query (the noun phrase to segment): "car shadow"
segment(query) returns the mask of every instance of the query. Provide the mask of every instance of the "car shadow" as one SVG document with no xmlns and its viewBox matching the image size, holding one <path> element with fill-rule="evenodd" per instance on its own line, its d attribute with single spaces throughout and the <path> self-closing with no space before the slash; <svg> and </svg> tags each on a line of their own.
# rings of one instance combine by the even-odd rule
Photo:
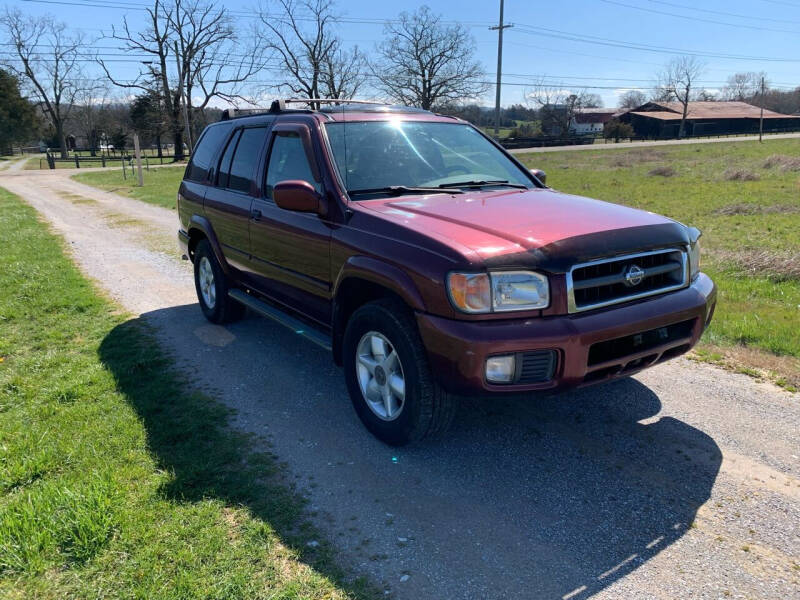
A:
<svg viewBox="0 0 800 600">
<path fill-rule="evenodd" d="M 176 474 L 166 494 L 187 499 L 215 497 L 245 505 L 291 543 L 297 516 L 280 513 L 286 503 L 264 501 L 262 488 L 248 484 L 252 469 L 235 475 L 235 465 L 247 463 L 252 448 L 235 444 L 209 465 L 210 447 L 225 443 L 227 433 L 209 433 L 208 409 L 221 426 L 225 415 L 213 402 L 198 412 L 191 394 L 176 407 L 153 398 L 146 382 L 131 364 L 130 338 L 146 324 L 198 388 L 209 387 L 225 406 L 235 408 L 234 429 L 258 434 L 304 483 L 312 480 L 311 501 L 339 522 L 352 518 L 360 536 L 372 543 L 368 552 L 386 562 L 365 570 L 410 572 L 413 576 L 398 594 L 418 598 L 586 598 L 627 575 L 687 533 L 700 506 L 708 500 L 721 463 L 721 451 L 710 436 L 676 418 L 662 415 L 662 399 L 635 378 L 559 395 L 506 399 L 465 397 L 450 433 L 402 449 L 389 448 L 370 436 L 355 417 L 339 370 L 328 355 L 291 331 L 254 316 L 223 328 L 205 323 L 196 304 L 158 310 L 118 326 L 104 340 L 99 353 L 147 427 L 149 446 L 163 466 Z M 370 564 L 344 536 L 336 542 L 355 563 Z"/>
</svg>

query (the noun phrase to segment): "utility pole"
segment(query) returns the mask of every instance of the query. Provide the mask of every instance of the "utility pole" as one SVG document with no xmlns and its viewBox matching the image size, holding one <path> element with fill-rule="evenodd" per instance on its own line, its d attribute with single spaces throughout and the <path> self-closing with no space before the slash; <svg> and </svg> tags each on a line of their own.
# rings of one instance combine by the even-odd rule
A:
<svg viewBox="0 0 800 600">
<path fill-rule="evenodd" d="M 500 117 L 501 85 L 502 64 L 503 30 L 507 28 L 513 27 L 513 24 L 504 24 L 504 0 L 500 0 L 500 9 L 498 26 L 489 28 L 489 30 L 498 30 L 498 50 L 496 90 L 495 117 L 495 122 L 494 131 L 495 137 L 499 137 Z"/>
<path fill-rule="evenodd" d="M 178 95 L 183 104 L 183 113 L 186 132 L 187 146 L 191 155 L 192 149 L 192 139 L 188 113 L 187 103 L 184 97 L 183 82 L 183 74 L 181 70 L 180 59 L 177 40 L 174 43 L 174 50 L 176 58 L 176 63 L 179 81 Z"/>
<path fill-rule="evenodd" d="M 764 105 L 765 85 L 765 79 L 763 75 L 761 78 L 760 110 L 759 135 L 759 142 L 762 142 L 763 128 Z"/>
</svg>

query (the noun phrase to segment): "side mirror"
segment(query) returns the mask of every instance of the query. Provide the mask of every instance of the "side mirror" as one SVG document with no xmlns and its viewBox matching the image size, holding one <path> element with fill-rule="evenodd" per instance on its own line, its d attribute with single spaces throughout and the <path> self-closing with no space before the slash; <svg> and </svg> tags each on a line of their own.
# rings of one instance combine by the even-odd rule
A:
<svg viewBox="0 0 800 600">
<path fill-rule="evenodd" d="M 540 169 L 530 169 L 530 171 L 542 184 L 546 185 L 546 172 Z"/>
<path fill-rule="evenodd" d="M 285 180 L 277 183 L 274 187 L 272 193 L 273 200 L 281 208 L 288 210 L 299 212 L 314 212 L 320 214 L 324 213 L 324 203 L 320 195 L 316 191 L 312 185 L 305 181 L 301 180 Z"/>
</svg>

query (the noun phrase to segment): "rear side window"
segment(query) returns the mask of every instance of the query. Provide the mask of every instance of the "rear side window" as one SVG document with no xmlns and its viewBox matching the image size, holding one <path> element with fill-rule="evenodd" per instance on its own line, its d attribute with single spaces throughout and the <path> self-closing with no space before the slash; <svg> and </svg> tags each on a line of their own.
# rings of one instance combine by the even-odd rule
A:
<svg viewBox="0 0 800 600">
<path fill-rule="evenodd" d="M 267 131 L 265 127 L 245 128 L 241 134 L 231 162 L 228 188 L 235 190 L 246 192 L 250 190 L 250 186 L 263 144 Z"/>
<path fill-rule="evenodd" d="M 220 187 L 227 187 L 229 182 L 229 178 L 231 162 L 238 141 L 240 136 L 241 130 L 237 130 L 231 138 L 220 161 L 220 164 L 218 169 L 217 184 Z"/>
<path fill-rule="evenodd" d="M 191 157 L 191 160 L 186 172 L 185 178 L 193 181 L 202 182 L 206 180 L 210 168 L 220 146 L 224 141 L 230 130 L 230 125 L 215 125 L 207 128 L 197 144 Z"/>
</svg>

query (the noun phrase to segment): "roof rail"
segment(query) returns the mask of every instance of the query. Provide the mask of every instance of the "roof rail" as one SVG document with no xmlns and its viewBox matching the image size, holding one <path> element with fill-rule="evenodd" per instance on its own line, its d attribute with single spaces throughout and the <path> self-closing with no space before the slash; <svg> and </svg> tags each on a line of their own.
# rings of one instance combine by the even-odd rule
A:
<svg viewBox="0 0 800 600">
<path fill-rule="evenodd" d="M 379 101 L 359 100 L 350 99 L 312 98 L 308 99 L 302 98 L 292 98 L 288 99 L 280 99 L 273 102 L 273 108 L 278 103 L 284 110 L 286 104 L 353 104 L 376 105 L 388 105 L 388 103 Z"/>
<path fill-rule="evenodd" d="M 222 111 L 221 120 L 223 121 L 241 117 L 257 115 L 258 114 L 277 113 L 290 111 L 295 112 L 311 112 L 314 108 L 297 108 L 291 109 L 287 108 L 287 104 L 305 104 L 309 105 L 330 104 L 355 104 L 388 106 L 389 104 L 385 102 L 361 100 L 319 98 L 290 98 L 288 99 L 277 99 L 272 102 L 269 108 L 264 107 L 242 108 L 229 108 Z"/>
</svg>

